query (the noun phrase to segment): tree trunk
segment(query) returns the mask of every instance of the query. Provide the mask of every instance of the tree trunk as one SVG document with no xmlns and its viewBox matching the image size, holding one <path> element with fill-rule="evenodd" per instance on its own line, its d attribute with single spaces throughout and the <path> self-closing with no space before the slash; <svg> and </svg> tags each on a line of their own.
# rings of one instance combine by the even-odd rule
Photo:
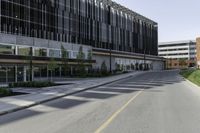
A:
<svg viewBox="0 0 200 133">
<path fill-rule="evenodd" d="M 51 83 L 52 81 L 52 75 L 53 77 L 52 73 L 53 73 L 51 69 Z"/>
</svg>

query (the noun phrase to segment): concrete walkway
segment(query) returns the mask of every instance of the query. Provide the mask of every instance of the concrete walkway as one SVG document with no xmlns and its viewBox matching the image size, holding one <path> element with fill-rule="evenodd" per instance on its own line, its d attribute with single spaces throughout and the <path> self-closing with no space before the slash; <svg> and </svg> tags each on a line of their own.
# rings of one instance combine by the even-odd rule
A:
<svg viewBox="0 0 200 133">
<path fill-rule="evenodd" d="M 123 79 L 127 78 L 131 76 L 137 76 L 137 75 L 145 73 L 146 72 L 134 72 L 130 73 L 103 78 L 91 79 L 76 81 L 72 82 L 72 81 L 67 82 L 67 81 L 64 83 L 74 83 L 69 85 L 56 86 L 52 87 L 28 89 L 29 88 L 18 88 L 14 89 L 14 91 L 19 92 L 29 93 L 30 94 L 3 98 L 0 99 L 0 115 L 2 115 L 6 114 L 20 110 L 27 108 L 46 102 L 63 97 L 69 95 L 84 91 L 90 89 L 101 86 L 107 84 Z"/>
</svg>

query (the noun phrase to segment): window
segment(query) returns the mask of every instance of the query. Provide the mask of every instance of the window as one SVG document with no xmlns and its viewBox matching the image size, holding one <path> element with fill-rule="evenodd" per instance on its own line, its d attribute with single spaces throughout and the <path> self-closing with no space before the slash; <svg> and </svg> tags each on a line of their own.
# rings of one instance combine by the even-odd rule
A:
<svg viewBox="0 0 200 133">
<path fill-rule="evenodd" d="M 150 54 L 157 55 L 157 41 L 158 43 L 157 30 L 158 30 L 156 24 L 149 20 L 141 20 L 137 14 L 126 12 L 126 8 L 120 5 L 113 3 L 110 6 L 104 3 L 96 0 L 48 0 L 23 0 L 1 0 L 1 32 L 22 35 L 30 37 L 35 37 L 44 39 L 48 39 L 65 42 L 72 43 L 84 44 L 92 46 L 99 48 L 110 49 L 110 43 L 113 50 L 117 50 L 129 52 L 143 53 L 144 46 L 146 46 L 146 50 Z M 46 56 L 46 50 L 42 50 L 40 51 L 36 51 L 36 56 Z M 189 44 L 175 44 L 175 46 L 186 46 Z M 118 10 L 118 6 L 123 10 Z M 53 54 L 52 56 L 58 56 Z M 161 47 L 166 47 L 164 46 L 158 46 Z M 56 21 L 49 21 L 54 20 Z"/>
<path fill-rule="evenodd" d="M 73 54 L 72 58 L 77 58 L 78 52 L 73 52 Z"/>
<path fill-rule="evenodd" d="M 6 83 L 4 82 L 14 82 L 15 80 L 15 68 L 14 67 L 6 66 L 0 66 L 0 74 L 1 72 L 0 77 L 0 83 L 2 82 Z"/>
<path fill-rule="evenodd" d="M 30 52 L 31 48 L 29 47 L 19 46 L 17 47 L 18 49 L 18 55 L 21 55 L 26 56 L 30 55 Z"/>
<path fill-rule="evenodd" d="M 10 55 L 14 55 L 15 53 L 15 47 L 11 45 L 4 45 L 0 44 L 0 54 Z"/>
<path fill-rule="evenodd" d="M 47 57 L 47 49 L 41 48 L 35 48 L 35 52 L 34 50 L 35 54 L 35 56 L 43 57 Z"/>
<path fill-rule="evenodd" d="M 50 49 L 49 52 L 49 56 L 52 57 L 59 58 L 60 56 L 60 50 L 56 50 Z"/>
<path fill-rule="evenodd" d="M 72 51 L 68 51 L 68 58 L 72 58 Z"/>
</svg>

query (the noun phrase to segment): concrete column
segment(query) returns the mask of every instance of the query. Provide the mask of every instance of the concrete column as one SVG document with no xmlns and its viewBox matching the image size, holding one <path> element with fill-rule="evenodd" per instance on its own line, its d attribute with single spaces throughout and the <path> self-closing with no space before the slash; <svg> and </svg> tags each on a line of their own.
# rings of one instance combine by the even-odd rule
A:
<svg viewBox="0 0 200 133">
<path fill-rule="evenodd" d="M 18 49 L 16 45 L 15 46 L 15 54 L 18 55 Z"/>
<path fill-rule="evenodd" d="M 71 68 L 70 72 L 71 70 L 71 75 L 73 75 L 73 66 L 69 67 Z"/>
<path fill-rule="evenodd" d="M 32 78 L 34 82 L 34 65 L 32 70 L 31 74 L 32 72 Z"/>
<path fill-rule="evenodd" d="M 32 55 L 35 56 L 35 47 L 32 47 Z"/>
<path fill-rule="evenodd" d="M 49 52 L 49 48 L 47 48 L 47 57 L 50 57 Z"/>
<path fill-rule="evenodd" d="M 6 72 L 5 70 L 6 74 L 6 83 L 8 83 L 8 67 L 6 67 Z"/>
<path fill-rule="evenodd" d="M 15 66 L 15 82 L 18 82 L 17 75 L 17 66 Z"/>
</svg>

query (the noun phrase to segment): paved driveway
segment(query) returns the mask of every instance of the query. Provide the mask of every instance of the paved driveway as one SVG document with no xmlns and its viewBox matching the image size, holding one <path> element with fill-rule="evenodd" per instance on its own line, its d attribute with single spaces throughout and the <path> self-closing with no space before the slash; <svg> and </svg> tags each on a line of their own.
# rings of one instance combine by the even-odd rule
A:
<svg viewBox="0 0 200 133">
<path fill-rule="evenodd" d="M 0 117 L 0 133 L 95 133 L 101 133 L 99 132 L 108 133 L 199 133 L 200 129 L 200 89 L 183 80 L 178 74 L 178 71 L 166 71 L 164 72 L 153 72 L 147 73 L 115 83 L 90 90 L 71 96 L 64 97 L 64 98 L 47 103 Z"/>
</svg>

